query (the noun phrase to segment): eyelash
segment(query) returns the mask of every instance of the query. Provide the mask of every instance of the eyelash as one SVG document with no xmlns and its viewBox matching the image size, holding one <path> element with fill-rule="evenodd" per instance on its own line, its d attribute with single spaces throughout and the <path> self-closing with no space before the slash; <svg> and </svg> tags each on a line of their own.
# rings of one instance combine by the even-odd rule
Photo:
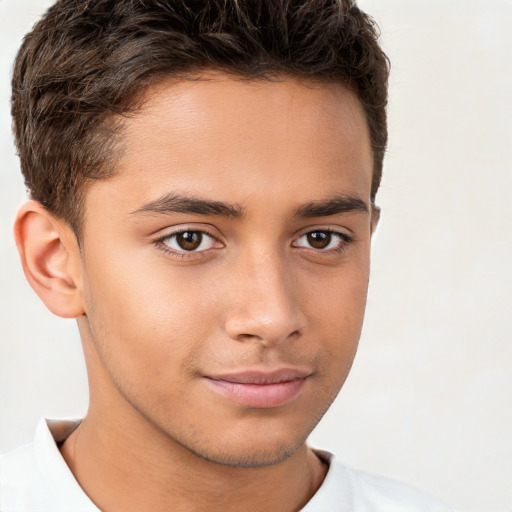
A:
<svg viewBox="0 0 512 512">
<path fill-rule="evenodd" d="M 211 251 L 211 248 L 200 251 L 180 251 L 170 248 L 165 241 L 178 236 L 184 233 L 197 233 L 206 236 L 219 243 L 216 237 L 207 231 L 200 229 L 194 229 L 186 228 L 170 233 L 156 239 L 154 243 L 163 253 L 182 260 L 190 258 L 195 258 L 203 256 Z M 338 247 L 325 250 L 321 249 L 316 249 L 312 247 L 299 247 L 292 245 L 292 247 L 300 248 L 315 252 L 317 254 L 340 254 L 345 251 L 350 244 L 354 242 L 354 238 L 346 233 L 327 228 L 311 229 L 303 233 L 294 240 L 299 240 L 304 237 L 311 234 L 320 232 L 325 233 L 339 237 L 340 241 Z"/>
<path fill-rule="evenodd" d="M 190 258 L 195 258 L 203 256 L 207 253 L 212 250 L 211 248 L 200 251 L 180 251 L 172 249 L 165 242 L 165 241 L 178 236 L 184 233 L 198 233 L 203 236 L 205 235 L 218 243 L 217 238 L 206 230 L 200 229 L 185 228 L 167 234 L 155 240 L 154 243 L 163 253 L 182 260 Z"/>
<path fill-rule="evenodd" d="M 296 239 L 299 240 L 304 237 L 313 233 L 327 233 L 339 237 L 339 242 L 337 247 L 329 249 L 318 249 L 314 248 L 302 247 L 302 248 L 316 253 L 321 255 L 325 254 L 326 255 L 333 254 L 337 255 L 343 253 L 347 249 L 350 244 L 354 242 L 354 238 L 346 233 L 329 228 L 318 228 L 314 229 L 311 229 L 305 232 Z"/>
</svg>

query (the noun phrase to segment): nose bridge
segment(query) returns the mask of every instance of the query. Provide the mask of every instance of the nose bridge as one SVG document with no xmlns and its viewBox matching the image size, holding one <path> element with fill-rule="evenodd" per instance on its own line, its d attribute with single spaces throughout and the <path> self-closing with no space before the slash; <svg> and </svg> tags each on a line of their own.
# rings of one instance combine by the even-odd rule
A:
<svg viewBox="0 0 512 512">
<path fill-rule="evenodd" d="M 236 271 L 232 285 L 236 290 L 231 290 L 235 299 L 231 306 L 226 319 L 226 330 L 230 337 L 238 340 L 255 339 L 266 345 L 271 345 L 286 340 L 291 336 L 301 332 L 305 325 L 305 318 L 301 310 L 298 293 L 297 281 L 292 273 L 292 269 L 285 260 L 284 256 L 275 251 L 260 248 L 246 252 L 237 262 Z"/>
</svg>

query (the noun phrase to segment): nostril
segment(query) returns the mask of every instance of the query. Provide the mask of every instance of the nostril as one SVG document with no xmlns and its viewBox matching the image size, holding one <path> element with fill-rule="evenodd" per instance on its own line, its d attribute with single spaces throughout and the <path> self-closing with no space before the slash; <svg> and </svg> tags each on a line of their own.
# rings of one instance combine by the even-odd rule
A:
<svg viewBox="0 0 512 512">
<path fill-rule="evenodd" d="M 244 341 L 245 340 L 249 341 L 254 340 L 258 340 L 262 339 L 259 335 L 253 334 L 249 334 L 243 333 L 238 336 L 240 340 Z"/>
<path fill-rule="evenodd" d="M 294 330 L 286 336 L 280 336 L 268 334 L 268 336 L 255 334 L 246 333 L 242 333 L 235 337 L 238 341 L 247 342 L 251 342 L 255 341 L 265 346 L 269 346 L 279 342 L 287 341 L 297 338 L 301 336 L 301 330 Z"/>
</svg>

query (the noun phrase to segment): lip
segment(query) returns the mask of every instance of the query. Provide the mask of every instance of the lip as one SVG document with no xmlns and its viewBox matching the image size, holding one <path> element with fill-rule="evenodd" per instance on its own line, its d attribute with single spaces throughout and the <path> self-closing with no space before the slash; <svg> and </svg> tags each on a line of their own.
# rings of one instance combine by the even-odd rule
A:
<svg viewBox="0 0 512 512">
<path fill-rule="evenodd" d="M 205 380 L 213 391 L 234 402 L 246 406 L 256 408 L 272 408 L 282 406 L 294 399 L 300 392 L 310 374 L 297 369 L 286 368 L 269 371 L 249 371 L 219 375 L 207 376 Z"/>
</svg>

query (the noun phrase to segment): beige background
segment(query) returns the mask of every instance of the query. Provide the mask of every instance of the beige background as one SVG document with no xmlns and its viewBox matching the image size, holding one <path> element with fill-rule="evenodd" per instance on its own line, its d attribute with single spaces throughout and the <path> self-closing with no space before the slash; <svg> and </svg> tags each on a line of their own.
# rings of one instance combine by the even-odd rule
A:
<svg viewBox="0 0 512 512">
<path fill-rule="evenodd" d="M 331 450 L 355 467 L 396 477 L 430 491 L 463 511 L 512 511 L 512 205 L 509 197 L 512 184 L 512 0 L 362 0 L 360 6 L 374 15 L 383 31 L 383 44 L 393 62 L 390 110 L 390 147 L 379 201 L 384 213 L 374 243 L 374 259 L 366 324 L 354 369 L 341 395 L 312 436 L 311 443 Z M 0 0 L 0 337 L 0 451 L 7 450 L 31 438 L 39 416 L 83 415 L 86 407 L 87 388 L 75 323 L 51 317 L 26 283 L 17 260 L 10 230 L 15 211 L 25 196 L 12 143 L 8 110 L 10 67 L 21 38 L 50 0 Z"/>
</svg>

